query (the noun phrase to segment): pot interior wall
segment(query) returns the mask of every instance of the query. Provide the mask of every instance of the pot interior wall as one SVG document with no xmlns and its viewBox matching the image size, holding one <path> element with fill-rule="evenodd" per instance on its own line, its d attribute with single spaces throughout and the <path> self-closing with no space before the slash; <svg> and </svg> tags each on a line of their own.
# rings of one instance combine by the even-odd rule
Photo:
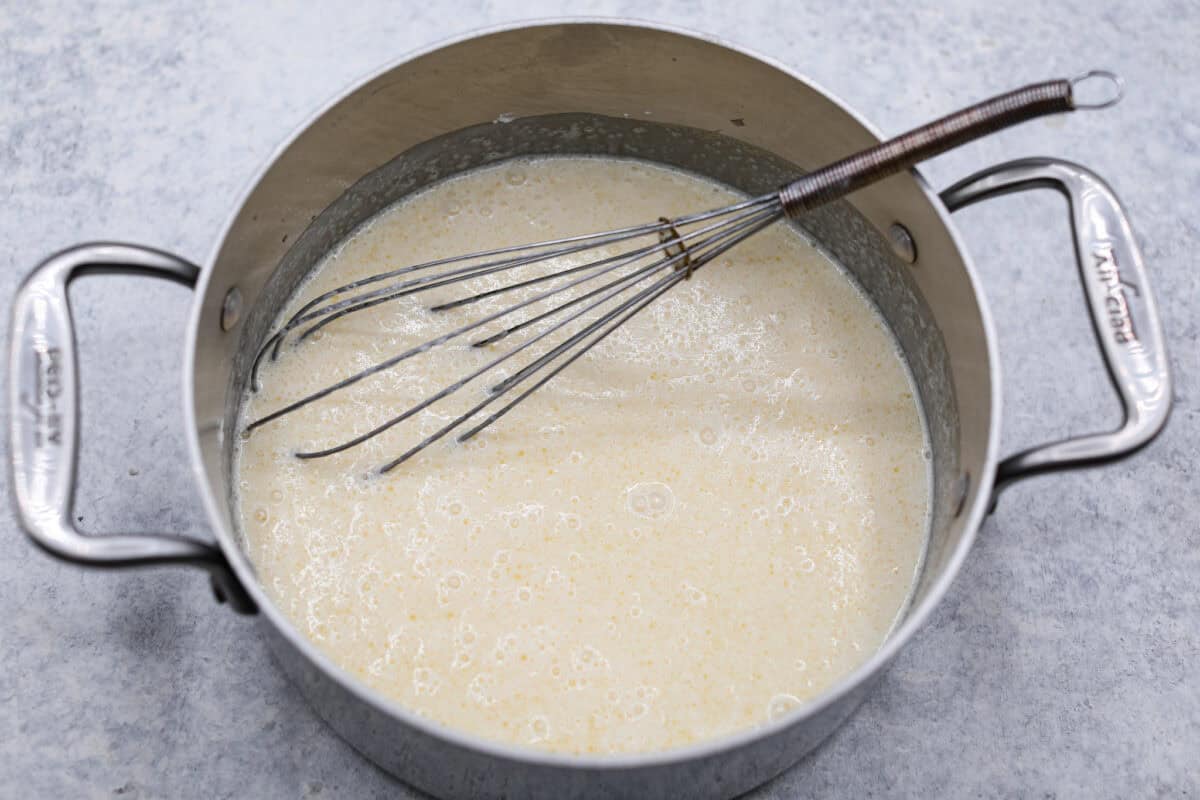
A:
<svg viewBox="0 0 1200 800">
<path fill-rule="evenodd" d="M 253 568 L 239 549 L 229 496 L 233 424 L 252 358 L 277 311 L 327 249 L 379 210 L 431 182 L 492 162 L 527 154 L 597 154 L 644 158 L 706 175 L 751 194 L 767 191 L 793 176 L 878 141 L 861 123 L 818 90 L 767 63 L 704 39 L 644 27 L 588 23 L 522 27 L 452 44 L 384 71 L 323 112 L 276 157 L 246 199 L 212 260 L 196 320 L 193 406 L 199 450 L 222 542 L 239 574 L 252 580 Z M 991 427 L 991 367 L 982 317 L 967 268 L 939 209 L 912 175 L 899 175 L 805 218 L 804 232 L 850 271 L 881 311 L 900 343 L 914 376 L 929 425 L 933 456 L 934 509 L 927 558 L 914 603 L 920 603 L 968 531 L 961 511 L 991 487 L 962 483 L 959 475 L 984 473 Z M 920 256 L 915 268 L 899 262 L 880 232 L 900 220 L 914 236 Z M 239 326 L 225 333 L 220 325 L 222 300 L 236 286 L 248 310 Z"/>
<path fill-rule="evenodd" d="M 355 183 L 304 230 L 265 284 L 245 323 L 242 345 L 237 350 L 225 417 L 226 426 L 233 425 L 254 354 L 265 340 L 275 316 L 325 254 L 367 220 L 409 194 L 451 176 L 515 157 L 547 155 L 617 156 L 639 158 L 701 174 L 752 195 L 767 193 L 801 172 L 797 166 L 767 152 L 722 134 L 679 126 L 579 113 L 567 113 L 485 124 L 447 134 L 415 147 Z M 927 419 L 933 458 L 933 506 L 931 550 L 938 553 L 949 542 L 946 525 L 957 464 L 958 417 L 944 341 L 908 270 L 893 253 L 887 241 L 848 203 L 839 203 L 814 212 L 797 225 L 806 236 L 844 267 L 882 314 L 895 335 L 910 366 Z M 232 451 L 224 454 L 226 471 L 231 469 Z M 664 209 L 664 213 L 693 211 L 701 209 Z"/>
</svg>

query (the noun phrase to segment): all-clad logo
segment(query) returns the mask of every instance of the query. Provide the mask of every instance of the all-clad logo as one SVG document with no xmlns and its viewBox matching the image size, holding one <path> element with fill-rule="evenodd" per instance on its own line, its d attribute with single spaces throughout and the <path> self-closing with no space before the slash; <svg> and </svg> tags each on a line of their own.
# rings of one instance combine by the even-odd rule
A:
<svg viewBox="0 0 1200 800">
<path fill-rule="evenodd" d="M 63 390 L 61 356 L 61 350 L 57 347 L 48 347 L 42 344 L 34 344 L 33 349 L 35 364 L 33 395 L 22 394 L 21 399 L 22 403 L 32 416 L 34 424 L 34 446 L 40 448 L 47 445 L 59 446 L 62 442 L 62 416 L 59 410 L 58 402 Z"/>
<path fill-rule="evenodd" d="M 1114 251 L 1110 243 L 1100 243 L 1092 252 L 1093 263 L 1097 279 L 1105 291 L 1104 301 L 1110 327 L 1115 340 L 1118 344 L 1135 345 L 1139 342 L 1129 310 L 1129 306 L 1125 290 L 1126 285 L 1136 294 L 1140 295 L 1139 288 L 1134 284 L 1123 282 Z"/>
</svg>

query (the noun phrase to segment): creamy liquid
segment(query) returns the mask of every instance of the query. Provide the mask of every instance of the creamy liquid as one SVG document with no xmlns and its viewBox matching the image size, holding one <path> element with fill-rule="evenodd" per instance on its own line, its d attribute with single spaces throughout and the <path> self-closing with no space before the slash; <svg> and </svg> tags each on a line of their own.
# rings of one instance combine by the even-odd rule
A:
<svg viewBox="0 0 1200 800">
<path fill-rule="evenodd" d="M 237 509 L 250 555 L 268 592 L 302 632 L 348 672 L 422 716 L 491 739 L 574 753 L 644 752 L 679 746 L 762 724 L 810 700 L 877 650 L 907 600 L 924 547 L 929 490 L 925 432 L 909 377 L 884 323 L 842 272 L 791 228 L 778 223 L 694 274 L 466 445 L 446 437 L 388 475 L 369 474 L 480 400 L 493 381 L 478 380 L 424 413 L 343 454 L 300 461 L 294 451 L 345 442 L 495 357 L 520 336 L 482 350 L 459 344 L 432 351 L 254 431 L 239 448 Z M 622 159 L 554 158 L 511 162 L 441 183 L 379 214 L 330 255 L 293 300 L 284 318 L 319 293 L 359 277 L 447 255 L 622 226 L 718 206 L 740 199 L 726 189 L 692 176 Z M 487 304 L 434 314 L 430 305 L 502 283 L 498 277 L 415 295 L 340 320 L 262 370 L 263 390 L 244 401 L 243 423 L 500 306 Z"/>
</svg>

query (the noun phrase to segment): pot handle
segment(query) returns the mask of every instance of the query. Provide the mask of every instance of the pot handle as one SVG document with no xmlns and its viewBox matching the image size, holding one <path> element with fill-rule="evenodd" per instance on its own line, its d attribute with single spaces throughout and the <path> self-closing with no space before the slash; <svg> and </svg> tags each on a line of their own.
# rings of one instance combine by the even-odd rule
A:
<svg viewBox="0 0 1200 800">
<path fill-rule="evenodd" d="M 73 279 L 82 274 L 131 274 L 162 278 L 193 288 L 200 268 L 171 254 L 141 246 L 113 243 L 91 243 L 60 252 L 39 265 L 16 292 L 11 327 L 9 373 L 10 456 L 13 488 L 20 524 L 35 544 L 54 556 L 77 564 L 106 567 L 129 567 L 176 564 L 200 567 L 210 574 L 216 596 L 244 614 L 256 610 L 218 547 L 198 540 L 163 534 L 82 535 L 72 524 L 78 448 L 78 398 L 75 336 L 67 289 Z"/>
<path fill-rule="evenodd" d="M 1133 453 L 1154 439 L 1166 423 L 1172 402 L 1171 382 L 1161 322 L 1129 220 L 1114 192 L 1098 175 L 1075 163 L 1049 158 L 1028 158 L 997 165 L 967 177 L 940 193 L 943 202 L 951 212 L 986 198 L 1037 188 L 1055 188 L 1068 198 L 1078 267 L 1094 329 L 1108 372 L 1124 408 L 1124 421 L 1116 431 L 1081 436 L 1034 447 L 1008 457 L 998 465 L 992 503 L 1003 489 L 1017 480 L 1050 471 L 1108 463 Z"/>
</svg>

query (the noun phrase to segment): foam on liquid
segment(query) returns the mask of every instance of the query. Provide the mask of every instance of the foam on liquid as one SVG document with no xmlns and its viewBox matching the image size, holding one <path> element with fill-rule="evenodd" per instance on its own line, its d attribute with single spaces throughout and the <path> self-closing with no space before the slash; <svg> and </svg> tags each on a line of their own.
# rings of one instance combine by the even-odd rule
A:
<svg viewBox="0 0 1200 800">
<path fill-rule="evenodd" d="M 884 323 L 841 271 L 793 230 L 778 223 L 714 262 L 665 295 L 485 432 L 462 446 L 449 436 L 386 476 L 364 477 L 479 401 L 492 381 L 477 381 L 418 416 L 341 455 L 301 462 L 294 451 L 332 445 L 365 431 L 495 357 L 520 337 L 480 350 L 461 344 L 432 351 L 255 431 L 239 448 L 237 510 L 250 556 L 267 591 L 301 631 L 343 668 L 410 709 L 445 725 L 497 740 L 575 753 L 644 752 L 679 746 L 762 724 L 810 700 L 877 650 L 905 603 L 923 552 L 929 492 L 925 435 L 910 379 Z M 432 258 L 621 226 L 732 203 L 734 193 L 698 178 L 638 162 L 610 159 L 552 158 L 510 162 L 441 183 L 379 214 L 330 255 L 285 310 L 285 319 L 316 294 L 360 277 Z M 417 295 L 342 319 L 262 371 L 263 390 L 244 401 L 243 423 L 499 306 L 486 305 L 433 314 L 426 307 L 502 281 L 482 279 Z"/>
</svg>

